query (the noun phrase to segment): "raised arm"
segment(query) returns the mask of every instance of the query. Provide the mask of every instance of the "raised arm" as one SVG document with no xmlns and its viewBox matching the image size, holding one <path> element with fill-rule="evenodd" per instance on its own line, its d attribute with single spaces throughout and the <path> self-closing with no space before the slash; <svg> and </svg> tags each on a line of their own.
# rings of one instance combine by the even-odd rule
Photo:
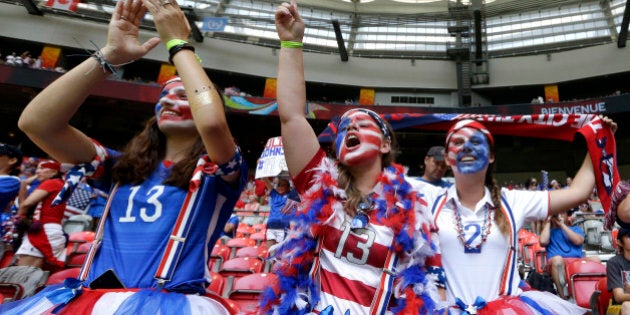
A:
<svg viewBox="0 0 630 315">
<path fill-rule="evenodd" d="M 110 75 L 109 70 L 104 70 L 96 57 L 91 57 L 56 80 L 36 96 L 23 111 L 18 122 L 19 128 L 24 131 L 33 142 L 55 159 L 62 162 L 75 163 L 91 161 L 95 154 L 94 146 L 86 135 L 68 124 L 70 120 L 90 93 L 91 89 Z M 112 65 L 124 64 L 142 57 L 159 43 L 159 39 L 152 38 L 142 44 L 138 42 L 138 32 L 140 23 L 146 11 L 139 1 L 130 1 L 118 1 L 109 24 L 107 43 L 100 51 L 102 58 Z"/>
<path fill-rule="evenodd" d="M 170 57 L 183 83 L 196 127 L 201 137 L 208 155 L 212 161 L 218 164 L 223 164 L 227 162 L 234 156 L 236 145 L 227 123 L 222 96 L 211 81 L 196 54 L 190 49 L 171 49 Z M 189 37 L 191 29 L 183 12 L 176 1 L 142 0 L 153 16 L 156 28 L 163 43 L 168 46 L 175 46 L 182 45 L 192 47 L 186 42 Z M 239 176 L 236 174 L 231 177 Z"/>
<path fill-rule="evenodd" d="M 293 0 L 289 3 L 284 3 L 279 6 L 275 15 L 275 22 L 277 31 L 281 44 L 278 73 L 277 92 L 278 109 L 281 122 L 281 132 L 287 166 L 291 176 L 297 175 L 308 163 L 320 147 L 316 134 L 306 119 L 306 93 L 304 73 L 303 52 L 302 47 L 289 47 L 302 42 L 304 34 L 305 25 L 297 10 L 297 3 Z"/>
<path fill-rule="evenodd" d="M 554 190 L 550 192 L 550 202 L 549 215 L 555 215 L 575 207 L 586 201 L 592 192 L 595 184 L 595 177 L 593 165 L 589 154 L 587 154 L 581 166 L 571 184 L 567 189 Z M 617 124 L 611 119 L 607 117 L 602 117 L 602 121 L 611 128 L 613 132 L 617 130 Z"/>
</svg>

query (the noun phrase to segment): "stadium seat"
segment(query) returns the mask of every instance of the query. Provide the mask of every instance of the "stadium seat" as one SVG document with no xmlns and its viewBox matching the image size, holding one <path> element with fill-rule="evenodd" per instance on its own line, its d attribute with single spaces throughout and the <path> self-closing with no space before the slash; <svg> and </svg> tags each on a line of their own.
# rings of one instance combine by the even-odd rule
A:
<svg viewBox="0 0 630 315">
<path fill-rule="evenodd" d="M 532 235 L 526 236 L 522 241 L 522 259 L 523 265 L 527 266 L 529 269 L 533 269 L 535 267 L 534 265 L 535 253 L 534 246 L 539 243 L 539 237 L 533 233 Z"/>
<path fill-rule="evenodd" d="M 270 273 L 253 273 L 255 274 L 248 275 L 235 279 L 234 284 L 228 296 L 228 298 L 238 304 L 239 304 L 241 311 L 246 312 L 254 312 L 260 303 L 260 298 L 263 291 L 267 288 L 272 286 L 277 280 L 277 275 Z"/>
<path fill-rule="evenodd" d="M 533 263 L 535 268 L 537 272 L 542 274 L 545 270 L 546 266 L 546 249 L 537 242 L 533 245 L 531 249 L 534 255 L 534 258 Z"/>
<path fill-rule="evenodd" d="M 20 284 L 16 283 L 8 283 L 0 282 L 0 293 L 3 297 L 3 303 L 5 302 L 9 302 L 18 300 L 22 298 L 23 296 L 24 290 L 22 286 Z"/>
<path fill-rule="evenodd" d="M 15 254 L 13 250 L 11 248 L 7 247 L 3 253 L 1 258 L 0 259 L 0 268 L 5 268 L 12 264 L 14 259 Z"/>
<path fill-rule="evenodd" d="M 211 281 L 211 283 L 207 286 L 207 290 L 209 290 L 223 296 L 225 287 L 225 283 L 226 281 L 225 277 L 218 273 L 210 271 Z"/>
<path fill-rule="evenodd" d="M 611 233 L 612 243 L 613 247 L 617 252 L 619 249 L 617 242 L 617 238 L 619 230 L 617 229 L 613 229 Z"/>
<path fill-rule="evenodd" d="M 216 272 L 220 269 L 223 262 L 231 258 L 231 248 L 226 245 L 217 242 L 214 247 L 209 258 L 209 269 Z"/>
<path fill-rule="evenodd" d="M 84 253 L 77 253 L 79 254 L 75 254 L 68 257 L 66 265 L 66 268 L 72 268 L 81 267 L 85 261 L 88 254 Z"/>
<path fill-rule="evenodd" d="M 601 232 L 603 231 L 604 222 L 604 218 L 603 217 L 590 219 L 585 220 L 583 224 L 583 229 L 585 236 L 585 244 L 593 246 L 599 246 L 601 242 L 600 241 Z"/>
<path fill-rule="evenodd" d="M 212 291 L 206 290 L 205 297 L 207 297 L 217 301 L 222 305 L 228 310 L 229 314 L 243 314 L 240 311 L 238 304 L 231 300 L 223 297 Z"/>
<path fill-rule="evenodd" d="M 244 276 L 248 274 L 262 272 L 263 266 L 263 262 L 261 259 L 250 257 L 236 257 L 228 260 L 223 263 L 219 273 L 225 277 L 232 276 L 236 278 Z"/>
<path fill-rule="evenodd" d="M 248 237 L 243 237 L 239 238 L 234 238 L 227 241 L 225 245 L 226 245 L 234 250 L 234 249 L 244 247 L 252 246 L 256 245 L 256 241 Z"/>
<path fill-rule="evenodd" d="M 256 245 L 257 246 L 252 246 L 244 247 L 237 249 L 236 254 L 235 252 L 235 257 L 252 257 L 259 258 L 264 261 L 269 255 L 268 249 L 264 246 L 260 246 Z"/>
<path fill-rule="evenodd" d="M 586 308 L 590 308 L 590 298 L 595 289 L 595 285 L 602 278 L 606 278 L 606 268 L 604 264 L 584 259 L 579 259 L 569 263 L 565 269 L 567 273 L 566 275 L 569 280 L 569 296 L 573 297 L 574 300 L 577 305 Z"/>
<path fill-rule="evenodd" d="M 264 223 L 259 223 L 252 225 L 252 229 L 253 227 L 256 232 L 265 232 L 266 230 L 266 224 Z"/>
<path fill-rule="evenodd" d="M 250 235 L 250 238 L 254 240 L 258 246 L 264 243 L 266 239 L 266 231 L 259 231 L 261 232 L 256 232 Z"/>
<path fill-rule="evenodd" d="M 78 278 L 81 269 L 80 267 L 77 267 L 73 268 L 68 268 L 54 273 L 50 275 L 46 281 L 45 285 L 48 285 L 59 284 L 63 283 L 65 279 L 70 278 Z"/>
<path fill-rule="evenodd" d="M 84 214 L 80 215 L 76 215 L 70 216 L 67 220 L 63 222 L 62 226 L 65 233 L 70 234 L 78 232 L 89 231 L 92 225 L 93 218 L 91 216 Z"/>
<path fill-rule="evenodd" d="M 0 291 L 4 296 L 6 302 L 28 297 L 34 294 L 38 289 L 44 285 L 49 275 L 49 272 L 33 266 L 11 266 L 6 268 L 0 269 Z"/>
<path fill-rule="evenodd" d="M 608 309 L 609 302 L 612 297 L 612 292 L 607 291 L 607 278 L 605 277 L 600 278 L 595 285 L 595 290 L 591 296 L 590 303 L 590 308 L 593 315 L 606 315 L 607 307 Z"/>
</svg>

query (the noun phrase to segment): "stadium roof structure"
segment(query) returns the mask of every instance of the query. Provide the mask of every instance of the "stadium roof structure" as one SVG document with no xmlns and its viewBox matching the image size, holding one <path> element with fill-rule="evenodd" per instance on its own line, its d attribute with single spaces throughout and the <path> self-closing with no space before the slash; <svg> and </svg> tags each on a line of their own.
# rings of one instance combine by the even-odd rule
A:
<svg viewBox="0 0 630 315">
<path fill-rule="evenodd" d="M 625 0 L 504 0 L 298 0 L 301 14 L 306 22 L 305 51 L 345 55 L 352 57 L 419 59 L 465 59 L 479 63 L 492 58 L 547 53 L 617 42 L 621 48 L 627 41 L 627 21 L 623 24 L 623 17 L 628 5 Z M 198 42 L 208 37 L 271 47 L 279 47 L 274 22 L 274 12 L 281 1 L 243 0 L 177 0 L 194 24 L 193 36 Z M 46 0 L 0 0 L 0 2 L 22 5 L 32 14 L 56 14 L 107 22 L 116 2 L 111 0 L 84 0 L 79 3 L 75 13 L 46 7 Z M 143 27 L 153 28 L 151 16 L 147 15 Z"/>
</svg>

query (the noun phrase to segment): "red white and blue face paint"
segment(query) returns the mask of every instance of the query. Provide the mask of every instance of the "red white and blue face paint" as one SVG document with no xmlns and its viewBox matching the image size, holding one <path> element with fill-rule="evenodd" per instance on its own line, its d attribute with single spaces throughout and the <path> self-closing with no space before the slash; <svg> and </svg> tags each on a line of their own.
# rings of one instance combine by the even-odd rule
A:
<svg viewBox="0 0 630 315">
<path fill-rule="evenodd" d="M 380 149 L 383 142 L 383 135 L 380 125 L 365 111 L 357 109 L 346 112 L 341 118 L 338 126 L 335 144 L 335 150 L 337 158 L 342 164 L 351 166 L 360 164 L 381 154 Z"/>
<path fill-rule="evenodd" d="M 170 121 L 178 122 L 179 121 L 187 121 L 192 120 L 192 116 L 188 101 L 183 84 L 179 78 L 170 80 L 166 83 L 155 106 L 155 112 L 158 123 L 160 125 L 165 122 Z"/>
<path fill-rule="evenodd" d="M 449 135 L 447 160 L 449 165 L 456 165 L 458 172 L 464 174 L 472 174 L 486 169 L 489 163 L 490 157 L 490 147 L 487 138 L 483 132 L 478 129 L 468 127 L 464 127 Z"/>
</svg>

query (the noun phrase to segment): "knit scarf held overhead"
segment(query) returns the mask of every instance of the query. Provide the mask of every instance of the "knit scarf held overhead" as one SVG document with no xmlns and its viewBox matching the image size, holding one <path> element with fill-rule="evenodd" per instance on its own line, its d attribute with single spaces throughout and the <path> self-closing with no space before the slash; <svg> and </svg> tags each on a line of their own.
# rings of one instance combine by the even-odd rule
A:
<svg viewBox="0 0 630 315">
<path fill-rule="evenodd" d="M 263 295 L 262 310 L 268 314 L 305 314 L 310 312 L 304 300 L 314 307 L 319 301 L 319 284 L 315 282 L 309 274 L 315 258 L 318 241 L 325 231 L 328 222 L 336 211 L 344 211 L 345 191 L 339 187 L 337 182 L 339 174 L 336 163 L 332 160 L 325 158 L 319 166 L 313 170 L 316 174 L 313 178 L 311 188 L 302 195 L 302 205 L 290 219 L 296 222 L 296 227 L 290 231 L 286 241 L 281 244 L 275 255 L 278 260 L 273 268 L 279 279 L 277 286 L 267 289 Z M 432 312 L 437 291 L 431 279 L 425 272 L 424 264 L 427 257 L 433 255 L 435 249 L 430 237 L 430 218 L 416 215 L 423 202 L 404 179 L 404 170 L 402 166 L 395 164 L 386 168 L 379 176 L 376 187 L 382 187 L 381 191 L 375 192 L 373 200 L 376 207 L 376 218 L 379 224 L 390 227 L 393 231 L 394 237 L 391 249 L 400 257 L 407 256 L 406 264 L 397 266 L 394 283 L 396 284 L 392 311 L 397 314 L 423 314 Z"/>
</svg>

